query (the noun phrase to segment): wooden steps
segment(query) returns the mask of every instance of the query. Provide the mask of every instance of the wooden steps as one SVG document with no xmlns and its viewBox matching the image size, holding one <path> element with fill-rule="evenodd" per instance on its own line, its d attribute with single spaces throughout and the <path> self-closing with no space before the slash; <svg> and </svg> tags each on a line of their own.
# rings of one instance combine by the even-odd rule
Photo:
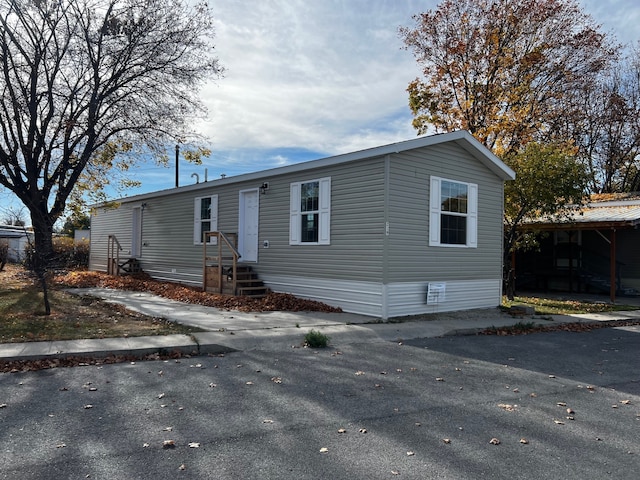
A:
<svg viewBox="0 0 640 480">
<path fill-rule="evenodd" d="M 218 266 L 210 266 L 206 267 L 207 283 L 207 291 L 212 292 L 230 295 L 246 296 L 254 298 L 262 298 L 270 291 L 259 278 L 250 265 L 237 264 L 236 268 L 235 291 L 233 289 L 233 267 L 223 265 L 222 270 L 222 289 L 218 283 Z"/>
<path fill-rule="evenodd" d="M 249 265 L 238 265 L 236 273 L 236 294 L 240 296 L 246 296 L 254 298 L 262 298 L 268 293 L 268 289 Z"/>
</svg>

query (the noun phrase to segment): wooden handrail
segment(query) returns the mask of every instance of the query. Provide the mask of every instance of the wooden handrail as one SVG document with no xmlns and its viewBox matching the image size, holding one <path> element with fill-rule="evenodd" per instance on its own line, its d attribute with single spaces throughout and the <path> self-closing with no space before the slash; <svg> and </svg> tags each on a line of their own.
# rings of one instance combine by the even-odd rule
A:
<svg viewBox="0 0 640 480">
<path fill-rule="evenodd" d="M 122 249 L 121 245 L 115 235 L 108 235 L 107 273 L 111 275 L 118 276 L 119 272 L 119 253 Z"/>
<path fill-rule="evenodd" d="M 219 231 L 203 232 L 203 291 L 207 291 L 207 274 L 206 276 L 207 261 L 212 261 L 218 264 L 218 292 L 222 294 L 223 286 L 223 245 L 230 249 L 232 264 L 232 288 L 234 295 L 237 293 L 236 283 L 237 275 L 237 261 L 242 256 L 235 245 L 237 241 L 237 234 L 228 234 Z M 217 238 L 217 256 L 213 257 L 207 256 L 207 246 L 211 237 Z M 230 237 L 235 237 L 235 243 Z"/>
</svg>

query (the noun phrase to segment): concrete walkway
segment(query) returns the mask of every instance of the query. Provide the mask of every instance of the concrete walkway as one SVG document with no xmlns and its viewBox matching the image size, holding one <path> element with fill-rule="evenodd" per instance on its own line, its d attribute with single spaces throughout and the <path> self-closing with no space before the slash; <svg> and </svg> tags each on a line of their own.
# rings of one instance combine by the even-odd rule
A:
<svg viewBox="0 0 640 480">
<path fill-rule="evenodd" d="M 547 325 L 577 322 L 607 322 L 619 320 L 640 320 L 640 310 L 594 314 L 539 316 L 512 316 L 496 308 L 426 315 L 423 319 L 396 323 L 383 323 L 372 317 L 346 313 L 300 312 L 238 312 L 182 303 L 146 293 L 94 288 L 72 290 L 78 294 L 100 297 L 110 302 L 126 305 L 130 309 L 146 315 L 160 317 L 186 325 L 198 327 L 206 331 L 189 335 L 178 335 L 18 343 L 0 344 L 0 361 L 32 360 L 45 358 L 84 357 L 103 357 L 111 355 L 129 355 L 142 356 L 155 353 L 170 353 L 176 351 L 192 354 L 216 354 L 241 350 L 276 350 L 301 346 L 305 334 L 313 328 L 329 336 L 334 347 L 351 343 L 401 341 L 412 339 L 476 333 L 491 327 L 503 327 L 525 322 Z"/>
</svg>

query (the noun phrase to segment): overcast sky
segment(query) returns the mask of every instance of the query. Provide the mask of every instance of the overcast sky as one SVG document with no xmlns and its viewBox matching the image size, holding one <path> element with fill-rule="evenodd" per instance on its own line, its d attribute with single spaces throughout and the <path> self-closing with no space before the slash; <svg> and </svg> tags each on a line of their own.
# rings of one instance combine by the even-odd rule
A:
<svg viewBox="0 0 640 480">
<path fill-rule="evenodd" d="M 201 166 L 181 164 L 180 185 L 195 183 L 191 173 L 198 173 L 203 181 L 206 167 L 209 179 L 266 169 L 273 167 L 391 143 L 416 137 L 407 103 L 406 86 L 420 73 L 411 53 L 403 49 L 397 32 L 399 26 L 413 26 L 412 15 L 435 8 L 439 2 L 433 0 L 208 0 L 215 16 L 216 36 L 214 40 L 220 61 L 226 69 L 225 77 L 204 87 L 202 94 L 209 111 L 209 119 L 197 126 L 209 139 L 213 155 Z M 639 0 L 579 0 L 582 6 L 607 33 L 613 33 L 623 44 L 639 40 L 640 8 Z M 145 166 L 133 174 L 143 182 L 142 188 L 131 190 L 130 195 L 174 187 L 175 181 L 173 166 L 168 169 Z"/>
</svg>

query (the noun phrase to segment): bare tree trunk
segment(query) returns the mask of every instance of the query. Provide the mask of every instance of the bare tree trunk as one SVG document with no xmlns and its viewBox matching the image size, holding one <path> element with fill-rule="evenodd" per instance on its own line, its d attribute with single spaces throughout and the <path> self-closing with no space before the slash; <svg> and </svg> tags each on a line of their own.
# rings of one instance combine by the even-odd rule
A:
<svg viewBox="0 0 640 480">
<path fill-rule="evenodd" d="M 45 315 L 51 315 L 51 308 L 48 294 L 47 275 L 54 256 L 53 245 L 53 223 L 47 213 L 37 212 L 31 211 L 32 224 L 34 228 L 34 241 L 30 263 L 30 267 L 36 276 L 41 286 L 43 297 L 44 309 Z"/>
</svg>

